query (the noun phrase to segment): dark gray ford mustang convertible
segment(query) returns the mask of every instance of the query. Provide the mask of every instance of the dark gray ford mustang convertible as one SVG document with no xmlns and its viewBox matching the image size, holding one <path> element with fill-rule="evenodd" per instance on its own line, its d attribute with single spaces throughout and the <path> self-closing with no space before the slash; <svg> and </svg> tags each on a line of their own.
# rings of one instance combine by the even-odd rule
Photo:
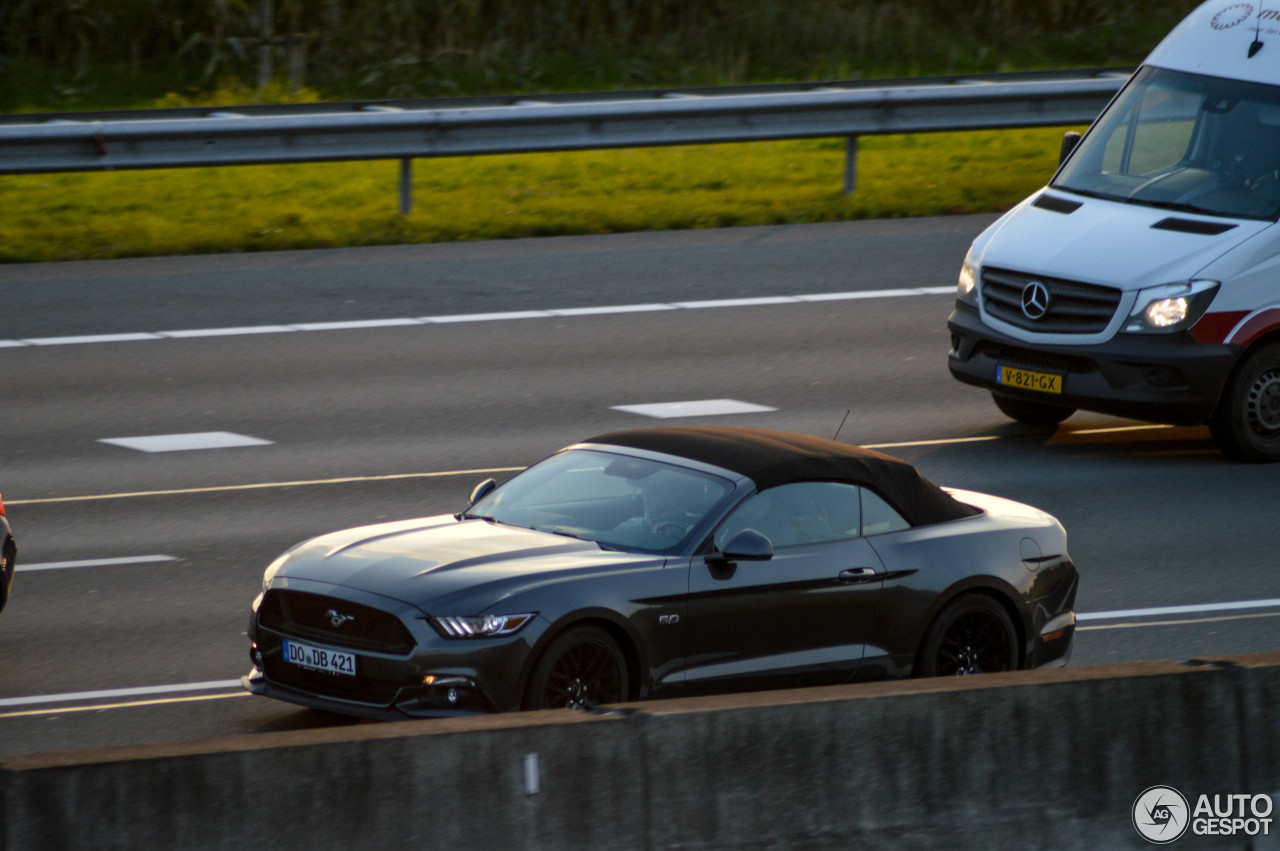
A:
<svg viewBox="0 0 1280 851">
<path fill-rule="evenodd" d="M 241 682 L 253 693 L 339 713 L 390 719 L 599 704 L 730 691 L 843 683 L 875 678 L 964 674 L 1067 664 L 1075 627 L 1076 575 L 1059 522 L 1035 508 L 993 496 L 938 488 L 905 462 L 848 444 L 790 433 L 740 428 L 651 428 L 605 435 L 564 449 L 496 487 L 490 479 L 477 487 L 466 512 L 338 531 L 297 545 L 269 565 L 248 626 L 254 668 Z"/>
</svg>

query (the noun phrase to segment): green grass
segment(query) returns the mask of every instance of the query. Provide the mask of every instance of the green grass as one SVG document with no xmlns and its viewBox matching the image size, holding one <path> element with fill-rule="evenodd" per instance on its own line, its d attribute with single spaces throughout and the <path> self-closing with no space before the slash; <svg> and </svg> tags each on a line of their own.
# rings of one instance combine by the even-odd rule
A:
<svg viewBox="0 0 1280 851">
<path fill-rule="evenodd" d="M 1055 166 L 1062 129 L 865 137 L 860 140 L 857 192 L 843 195 L 844 140 L 821 140 L 422 160 L 414 160 L 414 211 L 406 217 L 398 213 L 398 162 L 392 161 L 0 177 L 0 263 L 467 240 L 977 213 L 1004 210 L 1045 182 Z"/>
</svg>

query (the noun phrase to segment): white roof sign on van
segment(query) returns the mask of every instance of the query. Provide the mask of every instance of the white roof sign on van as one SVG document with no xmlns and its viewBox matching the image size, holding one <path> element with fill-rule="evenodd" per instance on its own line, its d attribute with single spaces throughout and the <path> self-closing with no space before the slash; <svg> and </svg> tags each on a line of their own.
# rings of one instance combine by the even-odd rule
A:
<svg viewBox="0 0 1280 851">
<path fill-rule="evenodd" d="M 1280 0 L 1253 0 L 1249 3 L 1230 0 L 1209 0 L 1186 17 L 1148 56 L 1144 64 L 1175 70 L 1256 82 L 1280 84 Z"/>
</svg>

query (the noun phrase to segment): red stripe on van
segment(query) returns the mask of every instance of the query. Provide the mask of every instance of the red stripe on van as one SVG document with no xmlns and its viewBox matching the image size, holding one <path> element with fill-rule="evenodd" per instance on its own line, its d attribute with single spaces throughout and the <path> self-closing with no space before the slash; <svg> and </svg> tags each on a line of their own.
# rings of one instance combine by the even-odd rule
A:
<svg viewBox="0 0 1280 851">
<path fill-rule="evenodd" d="M 1189 330 L 1193 337 L 1202 344 L 1215 344 L 1224 342 L 1227 336 L 1246 315 L 1247 311 L 1229 311 L 1214 313 L 1207 313 Z"/>
<path fill-rule="evenodd" d="M 1280 308 L 1271 308 L 1259 312 L 1237 326 L 1234 330 L 1230 332 L 1227 341 L 1234 345 L 1248 346 L 1264 335 L 1280 328 Z"/>
</svg>

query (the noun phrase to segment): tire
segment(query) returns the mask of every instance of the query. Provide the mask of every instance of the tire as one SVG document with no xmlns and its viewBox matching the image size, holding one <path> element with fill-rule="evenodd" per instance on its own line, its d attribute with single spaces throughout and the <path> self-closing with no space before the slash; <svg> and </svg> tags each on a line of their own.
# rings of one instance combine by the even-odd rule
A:
<svg viewBox="0 0 1280 851">
<path fill-rule="evenodd" d="M 992 392 L 993 401 L 1000 411 L 1010 418 L 1023 423 L 1037 425 L 1057 425 L 1074 413 L 1077 409 L 1017 398 Z"/>
<path fill-rule="evenodd" d="M 1228 381 L 1218 407 L 1209 423 L 1212 437 L 1223 453 L 1237 460 L 1256 463 L 1280 461 L 1280 344 L 1270 343 L 1245 356 Z"/>
<path fill-rule="evenodd" d="M 626 660 L 617 643 L 605 632 L 595 627 L 582 626 L 572 628 L 557 637 L 543 652 L 531 674 L 524 702 L 524 709 L 564 708 L 589 709 L 601 704 L 624 702 L 628 699 L 628 673 Z"/>
<path fill-rule="evenodd" d="M 915 677 L 962 675 L 1012 670 L 1018 667 L 1019 654 L 1013 622 L 1003 606 L 984 594 L 966 594 L 952 601 L 939 614 L 925 633 L 916 663 Z"/>
</svg>

